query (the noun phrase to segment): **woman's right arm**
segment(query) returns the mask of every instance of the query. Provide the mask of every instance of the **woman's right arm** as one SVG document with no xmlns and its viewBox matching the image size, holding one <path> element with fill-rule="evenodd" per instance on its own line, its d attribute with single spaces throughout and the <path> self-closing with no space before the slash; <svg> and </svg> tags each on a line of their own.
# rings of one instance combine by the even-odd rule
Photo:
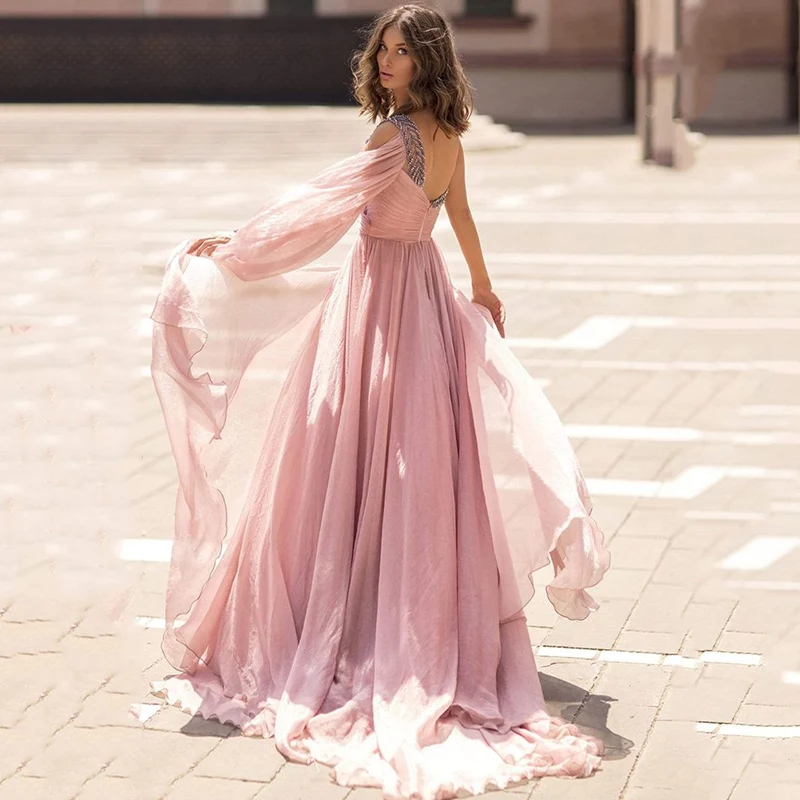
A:
<svg viewBox="0 0 800 800">
<path fill-rule="evenodd" d="M 486 307 L 491 313 L 499 333 L 504 337 L 505 308 L 493 290 L 484 259 L 477 229 L 469 206 L 466 189 L 464 152 L 460 139 L 456 165 L 445 202 L 445 206 L 451 225 L 470 271 L 473 295 L 472 300 Z"/>
</svg>

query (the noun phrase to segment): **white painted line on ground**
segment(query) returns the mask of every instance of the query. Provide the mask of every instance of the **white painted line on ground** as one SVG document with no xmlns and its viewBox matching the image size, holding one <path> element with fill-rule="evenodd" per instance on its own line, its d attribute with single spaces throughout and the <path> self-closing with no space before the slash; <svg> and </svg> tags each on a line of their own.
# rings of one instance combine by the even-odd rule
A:
<svg viewBox="0 0 800 800">
<path fill-rule="evenodd" d="M 761 467 L 736 466 L 696 465 L 685 469 L 674 478 L 665 481 L 653 480 L 635 480 L 604 478 L 587 478 L 586 481 L 589 492 L 597 496 L 644 497 L 690 500 L 707 491 L 725 478 L 796 480 L 800 475 L 800 471 L 773 469 Z M 530 481 L 526 476 L 506 475 L 496 475 L 498 489 L 516 491 L 530 489 Z"/>
<path fill-rule="evenodd" d="M 4 298 L 4 304 L 12 308 L 23 308 L 31 306 L 35 303 L 39 304 L 41 302 L 39 294 L 27 292 L 7 296 Z"/>
<path fill-rule="evenodd" d="M 627 663 L 650 664 L 659 664 L 663 662 L 664 654 L 641 652 L 619 651 L 609 650 L 607 651 L 602 651 L 598 657 L 598 661 Z"/>
<path fill-rule="evenodd" d="M 673 270 L 677 268 L 690 268 L 693 274 L 698 268 L 719 267 L 727 270 L 738 267 L 763 269 L 768 267 L 793 268 L 786 277 L 795 278 L 794 268 L 800 267 L 800 255 L 767 253 L 734 255 L 722 254 L 595 253 L 505 252 L 487 252 L 486 256 L 493 264 L 516 265 L 559 266 L 563 265 L 613 268 L 626 267 L 661 267 Z M 464 263 L 463 254 L 459 251 L 443 251 L 448 262 Z"/>
<path fill-rule="evenodd" d="M 800 514 L 800 502 L 775 502 L 771 504 L 770 508 L 772 512 L 786 514 Z"/>
<path fill-rule="evenodd" d="M 10 226 L 20 224 L 29 219 L 31 213 L 26 209 L 8 209 L 0 211 L 0 224 Z"/>
<path fill-rule="evenodd" d="M 767 726 L 736 724 L 724 724 L 704 722 L 698 722 L 696 726 L 696 731 L 724 736 L 742 736 L 764 738 L 800 738 L 800 726 Z"/>
<path fill-rule="evenodd" d="M 166 629 L 166 622 L 164 618 L 137 616 L 136 619 L 136 623 L 140 626 L 146 629 Z"/>
<path fill-rule="evenodd" d="M 696 669 L 699 665 L 699 661 L 695 658 L 691 658 L 679 655 L 665 655 L 663 662 L 663 666 L 673 666 L 691 669 Z"/>
<path fill-rule="evenodd" d="M 732 331 L 750 330 L 755 331 L 800 331 L 800 318 L 711 318 L 597 315 L 592 315 L 569 332 L 557 337 L 508 337 L 505 342 L 513 348 L 533 349 L 600 350 L 630 330 L 636 328 L 642 329 Z"/>
<path fill-rule="evenodd" d="M 717 651 L 703 651 L 700 656 L 701 661 L 707 663 L 727 664 L 749 666 L 761 666 L 763 662 L 762 656 L 757 654 Z"/>
<path fill-rule="evenodd" d="M 791 592 L 800 592 L 800 582 L 778 581 L 725 581 L 723 585 L 730 588 L 768 591 Z"/>
<path fill-rule="evenodd" d="M 763 416 L 783 416 L 800 417 L 800 406 L 778 405 L 748 405 L 740 408 L 738 413 L 742 416 L 754 417 Z"/>
<path fill-rule="evenodd" d="M 718 723 L 696 723 L 696 730 L 699 732 L 714 733 L 718 727 Z"/>
<path fill-rule="evenodd" d="M 589 279 L 559 280 L 493 277 L 492 286 L 497 292 L 516 291 L 592 294 L 623 293 L 664 297 L 680 296 L 689 294 L 708 293 L 733 294 L 744 293 L 749 295 L 759 293 L 800 293 L 800 281 L 697 281 L 693 282 L 594 280 Z M 466 293 L 470 288 L 470 280 L 460 277 L 453 282 Z"/>
<path fill-rule="evenodd" d="M 149 617 L 143 616 L 137 616 L 135 619 L 137 625 L 146 629 L 159 629 L 166 630 L 166 622 L 164 618 Z M 183 620 L 177 620 L 174 626 L 175 628 L 180 627 L 184 624 Z"/>
<path fill-rule="evenodd" d="M 788 685 L 800 685 L 800 671 L 784 671 L 782 674 L 782 682 Z"/>
<path fill-rule="evenodd" d="M 172 549 L 172 540 L 166 539 L 122 539 L 118 551 L 118 555 L 121 560 L 137 562 L 150 562 L 169 563 Z"/>
<path fill-rule="evenodd" d="M 55 352 L 56 348 L 54 344 L 49 342 L 39 342 L 21 346 L 16 348 L 12 354 L 12 358 L 19 359 L 34 358 Z"/>
<path fill-rule="evenodd" d="M 793 537 L 759 536 L 754 538 L 716 565 L 720 568 L 728 570 L 749 571 L 765 569 L 800 547 L 800 538 Z"/>
<path fill-rule="evenodd" d="M 748 225 L 800 225 L 800 213 L 774 211 L 748 212 L 732 209 L 728 211 L 662 211 L 642 212 L 620 211 L 588 211 L 578 208 L 557 211 L 509 210 L 498 212 L 487 210 L 475 210 L 474 215 L 477 220 L 485 223 L 498 224 L 603 225 L 615 226 L 628 225 L 661 226 L 666 225 L 717 225 L 726 227 Z"/>
<path fill-rule="evenodd" d="M 638 651 L 621 651 L 610 649 L 595 649 L 564 647 L 542 645 L 532 647 L 537 656 L 619 663 L 633 663 L 645 665 L 656 665 L 694 669 L 698 668 L 702 663 L 723 663 L 741 666 L 761 666 L 763 661 L 761 655 L 705 651 L 697 659 L 680 655 Z"/>
<path fill-rule="evenodd" d="M 89 230 L 85 229 L 74 228 L 57 232 L 59 237 L 65 241 L 72 242 L 88 238 L 89 234 Z"/>
<path fill-rule="evenodd" d="M 710 373 L 731 372 L 763 372 L 794 375 L 800 374 L 800 361 L 757 361 L 735 362 L 716 361 L 710 362 L 682 361 L 677 360 L 664 362 L 589 359 L 551 358 L 529 358 L 523 357 L 519 360 L 530 369 L 552 368 L 561 370 L 578 369 L 597 369 L 609 371 L 671 372 L 676 371 Z"/>
<path fill-rule="evenodd" d="M 700 521 L 754 522 L 766 520 L 766 514 L 757 512 L 741 512 L 719 511 L 702 511 L 698 510 L 685 512 L 685 518 Z"/>
<path fill-rule="evenodd" d="M 589 660 L 596 659 L 600 651 L 581 648 L 575 648 L 548 646 L 543 645 L 533 649 L 538 655 Z"/>
<path fill-rule="evenodd" d="M 751 445 L 800 444 L 800 434 L 764 431 L 749 432 L 731 431 L 707 431 L 684 427 L 650 426 L 596 425 L 571 423 L 564 426 L 569 436 L 573 438 L 588 439 L 660 442 L 716 442 Z"/>
<path fill-rule="evenodd" d="M 121 199 L 121 194 L 114 192 L 101 192 L 97 193 L 91 193 L 84 198 L 84 204 L 86 207 L 93 208 L 108 205 Z"/>
</svg>

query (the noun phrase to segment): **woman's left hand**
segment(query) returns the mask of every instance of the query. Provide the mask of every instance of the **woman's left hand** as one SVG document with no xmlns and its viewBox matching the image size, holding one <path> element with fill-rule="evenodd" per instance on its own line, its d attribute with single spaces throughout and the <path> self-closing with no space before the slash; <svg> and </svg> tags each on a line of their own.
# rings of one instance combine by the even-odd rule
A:
<svg viewBox="0 0 800 800">
<path fill-rule="evenodd" d="M 485 307 L 490 311 L 495 325 L 501 337 L 505 338 L 505 334 L 504 325 L 506 317 L 505 307 L 500 299 L 491 288 L 477 288 L 473 287 L 473 294 L 472 301 Z"/>
</svg>

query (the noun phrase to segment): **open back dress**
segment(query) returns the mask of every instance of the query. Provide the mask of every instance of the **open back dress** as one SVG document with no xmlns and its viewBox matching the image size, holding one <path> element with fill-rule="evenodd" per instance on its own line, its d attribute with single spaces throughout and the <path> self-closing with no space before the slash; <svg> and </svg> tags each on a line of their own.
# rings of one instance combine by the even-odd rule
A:
<svg viewBox="0 0 800 800">
<path fill-rule="evenodd" d="M 426 154 L 418 128 L 408 116 L 389 117 L 398 130 L 385 145 L 345 158 L 261 210 L 210 257 L 191 256 L 184 241 L 170 257 L 155 308 L 152 371 L 180 478 L 162 650 L 177 673 L 151 683 L 152 692 L 193 714 L 234 724 L 248 735 L 271 737 L 290 761 L 326 763 L 340 784 L 381 787 L 386 797 L 436 800 L 540 776 L 586 777 L 599 767 L 603 743 L 546 711 L 523 609 L 534 593 L 533 572 L 549 565 L 542 583 L 558 614 L 580 620 L 598 607 L 585 590 L 598 582 L 610 565 L 576 458 L 557 416 L 539 387 L 497 332 L 487 309 L 471 301 L 452 283 L 442 252 L 430 235 L 446 195 L 431 201 L 424 192 Z M 358 222 L 358 234 L 344 262 L 331 268 L 316 261 Z"/>
</svg>

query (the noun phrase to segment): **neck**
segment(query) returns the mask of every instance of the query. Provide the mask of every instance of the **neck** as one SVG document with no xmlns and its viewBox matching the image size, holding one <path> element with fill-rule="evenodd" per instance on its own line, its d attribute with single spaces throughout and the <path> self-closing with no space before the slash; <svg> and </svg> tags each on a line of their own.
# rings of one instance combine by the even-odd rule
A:
<svg viewBox="0 0 800 800">
<path fill-rule="evenodd" d="M 409 97 L 407 89 L 397 89 L 393 90 L 393 103 L 395 110 L 400 108 L 408 101 Z"/>
</svg>

